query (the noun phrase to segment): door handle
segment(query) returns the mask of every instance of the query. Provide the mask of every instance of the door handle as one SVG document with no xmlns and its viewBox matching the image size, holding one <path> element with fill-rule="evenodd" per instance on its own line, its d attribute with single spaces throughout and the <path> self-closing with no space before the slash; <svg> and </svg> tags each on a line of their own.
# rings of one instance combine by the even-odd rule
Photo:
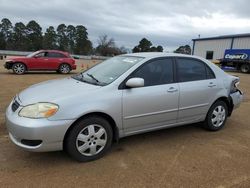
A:
<svg viewBox="0 0 250 188">
<path fill-rule="evenodd" d="M 216 86 L 217 85 L 212 82 L 210 82 L 208 86 L 209 87 L 211 88 Z"/>
<path fill-rule="evenodd" d="M 171 87 L 166 91 L 170 93 L 176 92 L 179 90 L 173 87 Z"/>
<path fill-rule="evenodd" d="M 47 61 L 49 59 L 43 59 Z"/>
</svg>

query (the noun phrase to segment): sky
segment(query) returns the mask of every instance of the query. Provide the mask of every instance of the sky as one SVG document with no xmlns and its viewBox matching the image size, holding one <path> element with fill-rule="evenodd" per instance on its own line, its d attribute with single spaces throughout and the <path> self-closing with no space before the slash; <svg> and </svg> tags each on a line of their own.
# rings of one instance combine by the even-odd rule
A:
<svg viewBox="0 0 250 188">
<path fill-rule="evenodd" d="M 250 33 L 250 15 L 249 0 L 208 0 L 204 1 L 200 0 L 144 0 L 51 0 L 47 1 L 37 0 L 0 0 L 0 19 L 7 18 L 13 23 L 20 22 L 26 23 L 31 20 L 35 20 L 42 26 L 44 31 L 50 25 L 56 27 L 60 24 L 84 25 L 87 29 L 90 39 L 95 46 L 97 44 L 98 36 L 106 34 L 114 39 L 118 46 L 124 46 L 131 49 L 144 37 L 151 41 L 155 46 L 160 45 L 164 46 L 164 51 L 172 51 L 182 45 L 188 45 L 192 46 L 192 38 L 204 37 L 208 37 L 231 34 Z"/>
</svg>

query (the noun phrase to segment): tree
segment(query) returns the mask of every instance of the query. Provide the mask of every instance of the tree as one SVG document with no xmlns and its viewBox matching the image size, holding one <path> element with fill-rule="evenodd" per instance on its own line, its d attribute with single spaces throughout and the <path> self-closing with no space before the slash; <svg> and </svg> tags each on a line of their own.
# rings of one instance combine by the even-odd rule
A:
<svg viewBox="0 0 250 188">
<path fill-rule="evenodd" d="M 11 48 L 13 27 L 11 21 L 9 19 L 5 18 L 4 17 L 1 21 L 0 28 L 0 40 L 1 46 L 0 48 L 3 49 L 7 49 Z"/>
<path fill-rule="evenodd" d="M 27 39 L 27 50 L 32 51 L 36 51 L 41 49 L 42 47 L 43 36 L 42 35 L 42 29 L 38 23 L 36 21 L 32 20 L 26 25 Z"/>
<path fill-rule="evenodd" d="M 76 28 L 72 25 L 68 25 L 67 27 L 67 31 L 68 45 L 69 45 L 68 48 L 70 53 L 73 53 L 75 46 L 76 40 L 75 42 L 76 34 Z"/>
<path fill-rule="evenodd" d="M 4 36 L 2 32 L 0 30 L 0 50 L 5 50 L 6 48 L 6 41 Z M 1 24 L 0 27 L 1 29 Z"/>
<path fill-rule="evenodd" d="M 98 45 L 96 49 L 97 54 L 104 56 L 111 56 L 115 55 L 120 54 L 119 50 L 116 48 L 114 39 L 112 38 L 108 38 L 108 37 L 106 34 L 104 35 L 99 36 L 99 38 L 97 42 L 98 42 Z"/>
<path fill-rule="evenodd" d="M 87 55 L 91 53 L 93 48 L 92 49 L 92 44 L 90 40 L 88 39 L 88 35 L 87 30 L 84 26 L 80 25 L 78 25 L 76 26 L 75 37 L 75 48 L 74 52 L 77 54 L 80 54 Z"/>
<path fill-rule="evenodd" d="M 138 46 L 135 46 L 132 50 L 133 53 L 137 53 L 141 51 L 140 50 Z"/>
<path fill-rule="evenodd" d="M 119 49 L 121 54 L 127 54 L 129 50 L 123 46 L 122 45 Z"/>
<path fill-rule="evenodd" d="M 187 54 L 191 54 L 191 47 L 188 45 L 184 45 L 186 46 L 181 46 L 174 51 L 176 53 Z"/>
<path fill-rule="evenodd" d="M 56 49 L 58 48 L 57 43 L 57 36 L 56 31 L 55 31 L 53 26 L 49 26 L 49 28 L 47 28 L 45 33 L 43 37 L 43 48 L 46 49 Z"/>
<path fill-rule="evenodd" d="M 67 28 L 65 24 L 60 24 L 59 26 L 58 24 L 57 31 L 57 35 L 59 50 L 68 51 L 68 43 L 67 32 Z"/>
<path fill-rule="evenodd" d="M 138 45 L 134 47 L 132 51 L 133 53 L 140 52 L 163 52 L 163 47 L 161 46 L 156 46 L 158 47 L 152 46 L 152 42 L 145 38 L 144 38 L 142 39 L 141 40 Z"/>
<path fill-rule="evenodd" d="M 158 47 L 157 45 L 157 51 L 159 52 L 163 52 L 163 47 L 159 45 Z"/>
<path fill-rule="evenodd" d="M 150 41 L 145 38 L 143 38 L 139 43 L 138 48 L 139 48 L 141 52 L 146 52 L 150 51 L 150 49 L 152 45 L 151 41 Z"/>
<path fill-rule="evenodd" d="M 18 50 L 20 51 L 27 50 L 27 39 L 26 26 L 21 22 L 19 22 L 15 24 L 13 31 L 13 36 L 12 41 L 13 43 L 12 50 Z"/>
</svg>

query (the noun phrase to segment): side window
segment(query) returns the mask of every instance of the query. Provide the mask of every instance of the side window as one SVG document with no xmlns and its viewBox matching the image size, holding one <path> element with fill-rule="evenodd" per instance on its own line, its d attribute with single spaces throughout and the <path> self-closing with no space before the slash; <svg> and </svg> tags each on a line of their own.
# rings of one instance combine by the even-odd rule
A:
<svg viewBox="0 0 250 188">
<path fill-rule="evenodd" d="M 49 52 L 48 55 L 48 57 L 53 58 L 64 58 L 66 57 L 62 54 L 53 52 Z"/>
<path fill-rule="evenodd" d="M 35 55 L 36 58 L 41 58 L 46 56 L 46 53 L 44 52 L 42 52 Z"/>
<path fill-rule="evenodd" d="M 177 61 L 177 71 L 179 82 L 184 82 L 193 81 L 202 80 L 206 79 L 206 69 L 205 64 L 199 61 L 194 59 L 182 58 L 178 58 Z"/>
<path fill-rule="evenodd" d="M 210 69 L 207 65 L 206 68 L 207 79 L 214 79 L 215 78 L 215 74 L 214 73 L 211 69 L 211 67 Z"/>
<path fill-rule="evenodd" d="M 174 79 L 173 72 L 173 64 L 172 59 L 168 58 L 165 59 L 160 59 L 151 61 L 153 62 L 147 63 L 145 64 L 141 67 L 135 72 L 133 73 L 132 77 L 136 77 L 143 78 L 145 83 L 145 86 L 150 86 L 166 84 L 173 83 Z"/>
</svg>

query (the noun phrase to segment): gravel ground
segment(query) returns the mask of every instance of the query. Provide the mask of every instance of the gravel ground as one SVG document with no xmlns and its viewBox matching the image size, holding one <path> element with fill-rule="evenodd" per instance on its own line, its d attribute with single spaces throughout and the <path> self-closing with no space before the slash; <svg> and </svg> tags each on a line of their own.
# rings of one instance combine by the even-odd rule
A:
<svg viewBox="0 0 250 188">
<path fill-rule="evenodd" d="M 119 143 L 114 145 L 109 153 L 103 158 L 94 162 L 84 163 L 79 163 L 72 160 L 63 152 L 35 153 L 26 152 L 18 148 L 11 143 L 8 137 L 4 121 L 4 113 L 7 106 L 14 95 L 32 84 L 46 80 L 65 77 L 63 75 L 45 72 L 41 73 L 30 73 L 19 76 L 13 74 L 9 71 L 3 69 L 3 61 L 0 61 L 0 170 L 0 187 L 78 187 L 82 186 L 87 187 L 193 187 L 216 187 L 220 188 L 229 187 L 250 187 L 250 94 L 250 74 L 231 73 L 240 76 L 241 82 L 240 86 L 245 93 L 245 98 L 240 108 L 234 111 L 233 115 L 229 118 L 224 129 L 218 132 L 213 132 L 205 131 L 196 124 L 153 132 L 129 137 L 121 139 Z M 79 69 L 71 74 L 73 74 L 89 66 L 93 62 L 78 61 Z"/>
</svg>

